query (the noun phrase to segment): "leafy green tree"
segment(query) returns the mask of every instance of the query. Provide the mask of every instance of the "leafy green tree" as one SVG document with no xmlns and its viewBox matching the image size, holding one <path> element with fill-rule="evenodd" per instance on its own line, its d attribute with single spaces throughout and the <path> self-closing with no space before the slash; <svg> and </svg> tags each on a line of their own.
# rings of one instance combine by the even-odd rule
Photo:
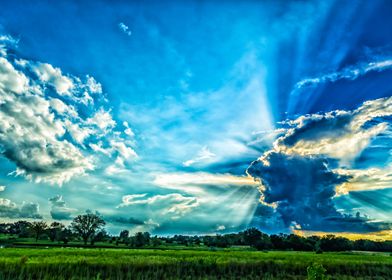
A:
<svg viewBox="0 0 392 280">
<path fill-rule="evenodd" d="M 71 223 L 71 227 L 73 231 L 79 235 L 83 240 L 84 244 L 86 245 L 88 240 L 94 236 L 95 232 L 96 232 L 104 227 L 105 223 L 105 222 L 99 215 L 91 213 L 85 213 L 87 214 L 79 215 L 74 218 L 73 222 Z"/>
<path fill-rule="evenodd" d="M 130 245 L 133 247 L 142 247 L 148 245 L 150 241 L 150 234 L 147 232 L 138 232 L 131 238 L 130 239 Z"/>
<path fill-rule="evenodd" d="M 66 228 L 64 229 L 60 232 L 59 239 L 59 241 L 61 241 L 65 244 L 69 244 L 67 243 L 71 240 L 72 236 L 72 231 L 69 229 Z"/>
<path fill-rule="evenodd" d="M 119 239 L 123 242 L 125 243 L 129 236 L 129 231 L 127 230 L 122 230 L 119 235 Z"/>
<path fill-rule="evenodd" d="M 90 239 L 90 244 L 93 245 L 96 243 L 94 242 L 104 242 L 108 240 L 110 238 L 107 232 L 103 229 L 104 230 L 100 230 L 97 234 L 93 235 Z"/>
<path fill-rule="evenodd" d="M 30 229 L 33 233 L 35 237 L 35 241 L 39 241 L 38 240 L 42 233 L 44 233 L 48 226 L 46 222 L 42 221 L 37 221 L 39 222 L 32 222 L 30 226 Z"/>
<path fill-rule="evenodd" d="M 17 237 L 29 237 L 31 232 L 30 229 L 32 224 L 26 221 L 18 221 L 16 222 L 11 224 L 7 227 L 8 229 L 8 233 L 11 234 L 15 234 L 19 236 Z"/>
<path fill-rule="evenodd" d="M 157 247 L 161 245 L 162 243 L 161 239 L 156 236 L 152 237 L 150 241 L 152 246 L 155 247 Z"/>
<path fill-rule="evenodd" d="M 243 234 L 244 243 L 251 246 L 257 243 L 261 237 L 262 236 L 262 232 L 255 228 L 249 228 L 244 231 Z"/>
<path fill-rule="evenodd" d="M 52 222 L 54 223 L 51 223 L 48 229 L 48 235 L 51 241 L 53 242 L 57 240 L 57 241 L 59 240 L 61 231 L 63 230 L 65 226 L 61 223 L 57 222 Z"/>
</svg>

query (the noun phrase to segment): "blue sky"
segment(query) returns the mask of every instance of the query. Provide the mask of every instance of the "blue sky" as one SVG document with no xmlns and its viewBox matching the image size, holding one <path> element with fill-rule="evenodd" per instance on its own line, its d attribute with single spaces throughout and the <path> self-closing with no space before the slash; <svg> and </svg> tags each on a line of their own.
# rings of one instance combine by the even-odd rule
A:
<svg viewBox="0 0 392 280">
<path fill-rule="evenodd" d="M 158 234 L 231 232 L 253 225 L 268 233 L 297 231 L 312 232 L 390 232 L 392 219 L 391 188 L 392 44 L 392 4 L 388 1 L 247 1 L 240 4 L 229 1 L 168 1 L 164 3 L 149 1 L 37 1 L 14 1 L 2 4 L 0 14 L 0 187 L 0 220 L 40 218 L 68 223 L 74 216 L 87 210 L 98 211 L 108 222 L 108 229 L 113 232 L 123 229 L 134 231 L 147 230 Z"/>
</svg>

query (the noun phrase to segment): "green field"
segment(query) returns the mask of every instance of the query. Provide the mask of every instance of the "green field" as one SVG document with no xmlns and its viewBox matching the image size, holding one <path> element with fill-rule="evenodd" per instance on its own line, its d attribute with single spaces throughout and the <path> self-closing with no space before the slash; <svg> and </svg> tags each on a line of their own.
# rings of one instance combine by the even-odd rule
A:
<svg viewBox="0 0 392 280">
<path fill-rule="evenodd" d="M 306 279 L 306 268 L 313 263 L 318 263 L 323 265 L 331 279 L 392 279 L 392 255 L 383 253 L 328 253 L 320 254 L 301 252 L 286 252 L 218 251 L 179 250 L 117 249 L 96 249 L 62 248 L 41 249 L 3 248 L 0 252 L 0 279 Z"/>
</svg>

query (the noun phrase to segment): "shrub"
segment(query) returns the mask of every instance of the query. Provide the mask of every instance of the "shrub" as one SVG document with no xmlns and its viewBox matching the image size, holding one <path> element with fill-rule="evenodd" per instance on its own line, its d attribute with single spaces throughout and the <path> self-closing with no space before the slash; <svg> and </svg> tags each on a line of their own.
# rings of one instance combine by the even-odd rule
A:
<svg viewBox="0 0 392 280">
<path fill-rule="evenodd" d="M 307 267 L 307 279 L 310 280 L 326 280 L 328 279 L 326 275 L 325 274 L 326 270 L 322 265 L 318 263 L 315 263 Z"/>
</svg>

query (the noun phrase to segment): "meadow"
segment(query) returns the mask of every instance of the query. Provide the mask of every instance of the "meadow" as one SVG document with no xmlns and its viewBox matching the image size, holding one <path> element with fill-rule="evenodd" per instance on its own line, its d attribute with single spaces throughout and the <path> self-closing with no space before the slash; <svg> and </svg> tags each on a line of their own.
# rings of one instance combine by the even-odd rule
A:
<svg viewBox="0 0 392 280">
<path fill-rule="evenodd" d="M 0 279 L 122 279 L 307 279 L 307 268 L 313 264 L 320 264 L 327 270 L 326 275 L 331 279 L 392 279 L 392 256 L 388 253 L 364 253 L 354 252 L 317 254 L 313 252 L 247 251 L 235 251 L 227 249 L 215 251 L 207 250 L 166 250 L 144 249 L 113 249 L 51 248 L 1 248 L 0 253 Z"/>
</svg>

